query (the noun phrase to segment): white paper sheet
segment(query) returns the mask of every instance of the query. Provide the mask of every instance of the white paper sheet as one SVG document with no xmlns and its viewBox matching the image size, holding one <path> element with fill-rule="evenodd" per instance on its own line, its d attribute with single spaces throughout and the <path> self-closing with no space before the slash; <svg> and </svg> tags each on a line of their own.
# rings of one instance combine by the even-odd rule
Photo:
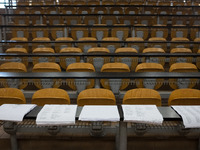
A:
<svg viewBox="0 0 200 150">
<path fill-rule="evenodd" d="M 172 106 L 173 109 L 179 114 L 180 114 L 183 120 L 183 125 L 184 123 L 185 128 L 199 128 L 200 126 L 200 106 Z"/>
<path fill-rule="evenodd" d="M 39 125 L 68 125 L 75 124 L 75 118 L 77 107 L 77 105 L 45 105 L 42 109 L 38 114 L 36 120 L 36 124 Z"/>
<path fill-rule="evenodd" d="M 8 121 L 19 122 L 23 120 L 23 117 L 35 107 L 37 106 L 34 104 L 4 104 L 0 106 L 0 120 Z"/>
<path fill-rule="evenodd" d="M 119 112 L 118 111 L 117 106 L 112 106 L 104 105 L 106 106 L 100 105 L 87 105 L 89 106 L 84 106 L 79 117 L 79 120 L 84 121 L 111 121 L 115 122 L 120 120 Z"/>
<path fill-rule="evenodd" d="M 124 115 L 124 121 L 127 122 L 143 123 L 150 124 L 156 124 L 161 125 L 163 121 L 163 117 L 155 105 L 122 105 L 122 107 Z"/>
</svg>

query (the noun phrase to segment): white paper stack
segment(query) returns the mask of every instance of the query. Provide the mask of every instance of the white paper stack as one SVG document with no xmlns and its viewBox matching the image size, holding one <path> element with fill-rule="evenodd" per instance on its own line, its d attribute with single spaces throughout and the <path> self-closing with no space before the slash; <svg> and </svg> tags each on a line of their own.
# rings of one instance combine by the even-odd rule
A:
<svg viewBox="0 0 200 150">
<path fill-rule="evenodd" d="M 88 106 L 84 106 L 79 117 L 79 120 L 84 121 L 111 121 L 115 122 L 120 120 L 119 112 L 118 111 L 117 106 L 112 106 L 104 105 L 106 106 L 100 105 L 90 105 Z"/>
<path fill-rule="evenodd" d="M 68 125 L 75 124 L 75 119 L 77 107 L 77 105 L 45 105 L 42 109 L 38 114 L 36 120 L 36 124 L 39 125 Z"/>
<path fill-rule="evenodd" d="M 34 104 L 4 104 L 0 106 L 0 120 L 9 121 L 17 122 L 21 122 L 26 114 L 32 110 L 32 109 L 36 107 L 36 105 Z"/>
<path fill-rule="evenodd" d="M 122 105 L 122 107 L 124 115 L 124 121 L 127 122 L 143 123 L 150 124 L 154 124 L 161 125 L 163 121 L 163 117 L 155 105 Z"/>
<path fill-rule="evenodd" d="M 183 125 L 184 123 L 185 128 L 199 128 L 200 126 L 200 106 L 172 106 L 173 109 L 179 114 L 180 114 L 183 120 Z"/>
</svg>

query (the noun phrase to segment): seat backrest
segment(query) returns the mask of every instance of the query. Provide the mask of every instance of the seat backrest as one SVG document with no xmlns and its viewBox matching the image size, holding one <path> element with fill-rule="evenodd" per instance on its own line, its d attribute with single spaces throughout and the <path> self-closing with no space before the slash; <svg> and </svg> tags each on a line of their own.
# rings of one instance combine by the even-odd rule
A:
<svg viewBox="0 0 200 150">
<path fill-rule="evenodd" d="M 109 42 L 111 43 L 102 43 L 101 46 L 104 47 L 108 48 L 111 53 L 114 53 L 116 49 L 121 47 L 121 43 L 115 43 Z M 103 38 L 102 41 L 120 41 L 120 39 L 116 37 L 106 37 L 108 38 Z"/>
<path fill-rule="evenodd" d="M 107 89 L 111 89 L 113 93 L 119 93 L 119 90 L 123 90 L 124 89 L 129 85 L 130 79 L 101 79 L 100 82 L 103 87 Z M 130 72 L 129 66 L 127 64 L 123 63 L 106 63 L 108 64 L 104 64 L 101 69 L 101 72 Z"/>
<path fill-rule="evenodd" d="M 172 89 L 183 88 L 192 88 L 196 85 L 197 81 L 197 79 L 180 78 L 179 78 L 177 79 L 169 79 L 169 84 Z M 173 64 L 172 64 L 169 70 L 169 72 L 198 72 L 198 70 L 196 66 L 194 64 L 190 63 L 175 63 Z"/>
<path fill-rule="evenodd" d="M 42 89 L 37 91 L 33 94 L 31 103 L 33 104 L 37 104 L 39 106 L 44 106 L 46 104 L 70 104 L 70 98 L 68 94 L 65 90 L 61 89 L 53 88 L 49 88 L 45 89 Z"/>
<path fill-rule="evenodd" d="M 91 27 L 91 36 L 95 38 L 100 41 L 101 40 L 106 37 L 108 37 L 109 31 L 108 33 L 109 29 L 105 27 L 93 27 L 92 29 Z M 95 24 L 93 25 L 98 26 L 96 25 L 100 26 L 104 25 L 105 26 L 105 24 Z"/>
<path fill-rule="evenodd" d="M 92 43 L 94 42 L 92 41 L 96 41 L 96 38 L 92 37 L 82 37 L 84 38 L 80 38 L 79 41 L 86 41 L 83 43 L 78 43 L 78 47 L 81 49 L 83 49 L 81 50 L 85 53 L 87 53 L 89 49 L 93 47 L 97 47 L 97 42 Z M 90 42 L 91 40 L 91 44 Z"/>
<path fill-rule="evenodd" d="M 77 90 L 78 94 L 79 93 L 87 88 L 91 88 L 94 87 L 94 79 L 68 79 L 66 80 L 69 87 L 74 90 Z M 93 65 L 89 63 L 73 63 L 69 65 L 68 66 L 66 70 L 68 72 L 95 72 L 95 69 Z"/>
<path fill-rule="evenodd" d="M 22 91 L 16 88 L 0 88 L 0 105 L 5 104 L 26 104 L 26 100 L 24 95 Z"/>
<path fill-rule="evenodd" d="M 136 81 L 136 86 L 139 88 L 143 88 L 156 89 L 160 88 L 163 84 L 164 79 L 158 79 L 152 78 L 148 79 L 149 78 L 145 79 L 138 79 L 134 80 Z M 140 64 L 136 67 L 135 72 L 164 72 L 164 69 L 162 65 L 157 63 L 142 63 Z"/>
<path fill-rule="evenodd" d="M 111 90 L 106 89 L 102 89 L 98 88 L 96 89 L 87 89 L 79 93 L 77 100 L 77 102 L 78 106 L 91 105 L 116 105 L 116 100 L 114 95 Z"/>
<path fill-rule="evenodd" d="M 64 69 L 66 69 L 69 65 L 73 63 L 80 62 L 80 58 L 79 56 L 75 57 L 77 56 L 62 56 L 58 57 L 60 58 L 60 66 Z M 60 53 L 82 53 L 82 50 L 79 48 L 71 47 L 67 47 L 69 48 L 64 48 L 60 50 Z"/>
<path fill-rule="evenodd" d="M 53 62 L 41 62 L 43 63 L 38 63 L 33 66 L 33 68 L 32 72 L 61 72 L 61 69 L 59 65 Z M 33 79 L 34 83 L 35 86 L 40 89 L 45 88 L 58 88 L 61 84 L 61 80 L 59 79 Z"/>
<path fill-rule="evenodd" d="M 126 92 L 123 99 L 123 104 L 135 104 L 148 105 L 152 105 L 161 106 L 161 98 L 160 94 L 156 90 L 144 88 L 139 88 L 137 89 L 133 89 Z"/>
<path fill-rule="evenodd" d="M 123 26 L 124 25 L 124 27 L 113 27 L 111 32 L 111 36 L 114 37 L 116 37 L 120 39 L 120 40 L 124 40 L 128 37 L 129 33 L 129 28 L 125 26 L 125 24 L 119 24 L 117 25 L 122 25 Z"/>
<path fill-rule="evenodd" d="M 172 91 L 170 95 L 168 100 L 168 104 L 169 106 L 172 105 L 200 105 L 200 91 L 196 89 L 177 89 L 173 91 Z"/>
</svg>

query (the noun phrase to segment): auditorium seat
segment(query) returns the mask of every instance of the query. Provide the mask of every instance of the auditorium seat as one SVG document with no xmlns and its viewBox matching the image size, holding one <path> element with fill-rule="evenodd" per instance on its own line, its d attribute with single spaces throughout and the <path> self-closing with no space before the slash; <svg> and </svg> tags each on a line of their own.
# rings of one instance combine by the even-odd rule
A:
<svg viewBox="0 0 200 150">
<path fill-rule="evenodd" d="M 120 48 L 116 49 L 115 53 L 119 54 L 131 54 L 130 55 L 131 56 L 129 56 L 127 56 L 115 57 L 115 62 L 120 62 L 124 63 L 128 65 L 131 71 L 135 71 L 135 69 L 138 63 L 138 57 L 134 57 L 132 56 L 131 55 L 132 54 L 133 54 L 133 55 L 137 53 L 137 50 L 133 48 L 129 47 L 122 47 L 124 48 Z"/>
<path fill-rule="evenodd" d="M 129 7 L 125 8 L 125 14 L 139 14 L 139 8 L 137 7 Z M 131 17 L 132 17 L 132 16 L 131 15 Z"/>
<path fill-rule="evenodd" d="M 134 80 L 136 81 L 136 86 L 139 88 L 145 88 L 154 89 L 158 89 L 163 85 L 164 79 L 148 78 L 144 79 L 138 79 Z M 136 67 L 135 72 L 156 72 L 154 73 L 159 72 L 164 72 L 164 69 L 162 65 L 157 63 L 142 63 L 140 64 Z"/>
<path fill-rule="evenodd" d="M 92 37 L 82 37 L 84 38 L 80 38 L 79 41 L 86 41 L 83 43 L 79 43 L 77 44 L 80 49 L 83 49 L 81 50 L 85 53 L 87 53 L 88 50 L 93 47 L 97 47 L 97 42 L 93 42 L 96 41 L 96 38 Z"/>
<path fill-rule="evenodd" d="M 200 105 L 200 91 L 196 89 L 189 89 L 185 88 L 187 89 L 177 89 L 171 92 L 171 93 L 168 100 L 168 104 L 169 106 L 174 105 Z"/>
<path fill-rule="evenodd" d="M 41 62 L 55 62 L 55 57 L 33 57 L 33 65 L 34 65 Z M 54 49 L 50 48 L 35 48 L 32 53 L 37 54 L 51 54 L 55 53 Z"/>
<path fill-rule="evenodd" d="M 94 14 L 107 14 L 107 10 L 106 7 L 95 7 L 94 10 Z"/>
<path fill-rule="evenodd" d="M 139 43 L 145 41 L 141 38 L 139 37 L 130 37 L 125 40 L 130 43 L 127 43 L 127 46 L 130 47 L 131 47 L 136 49 L 138 53 L 142 53 L 143 50 L 145 46 L 145 43 Z"/>
<path fill-rule="evenodd" d="M 109 31 L 108 33 L 109 29 L 106 27 L 102 27 L 100 26 L 104 26 L 107 24 L 93 24 L 98 27 L 94 27 L 90 28 L 91 30 L 91 36 L 95 38 L 99 41 L 106 37 L 108 37 Z"/>
<path fill-rule="evenodd" d="M 27 54 L 28 53 L 26 49 L 24 48 L 10 48 L 5 51 L 7 53 L 11 53 L 12 55 L 12 53 L 17 54 Z M 7 58 L 9 62 L 9 59 L 14 59 L 16 63 L 17 62 L 23 62 L 21 63 L 25 64 L 26 67 L 28 67 L 28 57 L 6 57 L 6 60 Z"/>
<path fill-rule="evenodd" d="M 111 41 L 108 43 L 101 43 L 101 47 L 105 47 L 109 49 L 110 53 L 114 53 L 116 49 L 121 47 L 121 43 L 112 43 L 112 41 L 120 41 L 120 39 L 116 37 L 105 37 L 107 38 L 103 38 L 102 41 Z"/>
<path fill-rule="evenodd" d="M 80 62 L 80 56 L 61 56 L 59 57 L 60 61 L 60 66 L 64 69 L 66 69 L 68 66 L 69 65 L 73 63 Z M 82 53 L 82 50 L 80 48 L 72 47 L 66 47 L 68 48 L 64 48 L 60 50 L 60 53 Z"/>
<path fill-rule="evenodd" d="M 162 65 L 163 67 L 165 64 L 165 57 L 145 57 L 144 59 L 143 57 L 143 62 L 150 63 L 158 63 Z M 163 53 L 164 55 L 165 51 L 161 48 L 145 48 L 143 51 L 143 53 Z"/>
<path fill-rule="evenodd" d="M 68 94 L 65 90 L 61 89 L 53 88 L 49 88 L 45 89 L 42 89 L 38 90 L 33 94 L 31 103 L 34 104 L 38 105 L 39 106 L 44 106 L 46 104 L 70 104 L 70 98 Z"/>
<path fill-rule="evenodd" d="M 101 79 L 100 82 L 103 87 L 107 89 L 111 89 L 114 94 L 118 94 L 119 92 L 119 90 L 124 90 L 129 85 L 130 79 Z M 104 64 L 101 69 L 101 72 L 130 72 L 129 66 L 123 63 L 106 63 L 108 64 Z"/>
<path fill-rule="evenodd" d="M 200 57 L 197 57 L 196 60 L 196 65 L 200 70 Z M 200 54 L 200 48 L 197 53 Z"/>
<path fill-rule="evenodd" d="M 99 23 L 98 17 L 96 16 L 85 16 L 83 20 L 83 23 L 87 25 L 94 25 Z"/>
<path fill-rule="evenodd" d="M 45 10 L 44 7 L 32 7 L 32 9 L 30 9 L 30 14 L 34 14 L 38 16 L 32 16 L 30 17 L 31 21 L 31 24 L 34 25 L 46 25 L 47 24 L 46 20 L 46 16 L 45 16 L 41 14 L 45 14 Z"/>
<path fill-rule="evenodd" d="M 119 17 L 119 22 L 120 24 L 131 25 L 135 25 L 135 20 L 136 22 L 137 18 L 136 16 L 123 16 Z"/>
<path fill-rule="evenodd" d="M 128 37 L 129 33 L 129 28 L 124 25 L 126 24 L 116 24 L 112 27 L 111 31 L 112 29 L 111 34 L 111 36 L 114 37 L 116 37 L 120 39 L 121 41 L 126 39 Z M 118 27 L 116 26 L 115 28 L 115 25 L 123 26 L 125 27 Z"/>
<path fill-rule="evenodd" d="M 160 94 L 156 90 L 144 88 L 138 88 L 136 89 L 128 90 L 125 94 L 123 98 L 123 104 L 127 104 L 142 105 L 152 105 L 161 106 L 162 104 L 161 98 Z"/>
<path fill-rule="evenodd" d="M 91 88 L 94 87 L 94 79 L 86 79 L 82 78 L 84 79 L 67 79 L 67 83 L 70 88 L 74 90 L 77 90 L 78 94 L 79 93 L 87 88 Z M 73 63 L 69 65 L 68 66 L 66 70 L 66 72 L 95 72 L 95 69 L 93 65 L 89 63 Z"/>
<path fill-rule="evenodd" d="M 197 79 L 183 78 L 179 78 L 177 79 L 169 79 L 169 84 L 172 89 L 176 89 L 189 88 L 193 88 L 196 84 L 198 80 Z M 169 70 L 169 72 L 183 72 L 187 73 L 198 72 L 198 70 L 196 66 L 194 64 L 190 63 L 174 63 L 176 64 L 172 64 Z"/>
<path fill-rule="evenodd" d="M 59 0 L 59 5 L 71 5 L 72 3 L 72 1 L 70 0 Z"/>
<path fill-rule="evenodd" d="M 117 14 L 115 15 L 119 14 L 123 14 L 123 10 L 122 7 L 112 7 L 109 9 L 109 13 L 112 14 Z M 116 16 L 117 18 L 119 17 L 117 16 Z"/>
<path fill-rule="evenodd" d="M 26 67 L 23 63 L 17 62 L 7 62 L 0 65 L 0 72 L 27 72 L 27 68 Z M 26 86 L 27 88 L 28 82 L 26 79 L 0 79 L 1 82 L 3 86 L 4 87 L 9 88 L 7 87 L 13 88 L 15 88 L 24 89 Z"/>
<path fill-rule="evenodd" d="M 116 100 L 114 94 L 112 93 L 113 92 L 107 89 L 97 88 L 95 89 L 87 89 L 79 93 L 77 100 L 77 102 L 78 106 L 91 105 L 116 105 Z"/>
<path fill-rule="evenodd" d="M 29 32 L 28 28 L 22 27 L 24 28 L 20 27 L 22 28 L 13 28 L 11 29 L 12 37 L 10 40 L 13 41 L 21 41 L 25 42 L 28 41 L 29 37 Z"/>
<path fill-rule="evenodd" d="M 81 17 L 79 16 L 64 16 L 65 20 L 67 25 L 80 25 L 82 22 Z M 71 14 L 70 12 L 69 14 Z M 73 12 L 72 14 L 74 14 Z"/>
<path fill-rule="evenodd" d="M 116 16 L 102 16 L 102 18 L 101 23 L 104 24 L 109 25 L 113 25 L 118 23 Z"/>
<path fill-rule="evenodd" d="M 71 27 L 71 35 L 74 40 L 79 40 L 80 38 L 87 37 L 89 36 L 89 32 L 87 27 L 84 26 L 86 25 L 80 24 L 79 25 L 83 26 L 81 27 Z"/>
<path fill-rule="evenodd" d="M 0 105 L 5 104 L 26 104 L 26 100 L 24 95 L 22 91 L 16 88 L 0 88 Z"/>
<path fill-rule="evenodd" d="M 98 0 L 88 0 L 87 3 L 89 5 L 99 5 L 100 3 L 100 1 Z"/>
<path fill-rule="evenodd" d="M 69 14 L 67 15 L 72 14 L 76 14 L 76 10 L 75 7 L 65 6 L 67 7 L 60 7 L 60 10 L 62 14 Z M 73 16 L 64 16 L 66 17 L 62 16 L 67 19 L 69 17 L 69 19 Z M 70 3 L 70 4 L 72 3 L 68 1 L 65 3 Z M 60 4 L 63 5 L 70 5 L 68 4 Z M 68 24 L 70 24 L 69 21 Z M 77 23 L 76 22 L 76 24 L 77 24 Z"/>
<path fill-rule="evenodd" d="M 170 60 L 170 64 L 169 62 L 170 66 L 175 63 L 182 63 L 187 62 L 188 63 L 192 63 L 193 57 L 171 57 Z M 177 54 L 175 53 L 180 54 L 188 54 L 188 55 L 192 54 L 192 50 L 188 48 L 175 48 L 171 49 L 170 53 L 173 54 Z"/>
<path fill-rule="evenodd" d="M 104 57 L 98 56 L 100 57 L 96 56 L 87 56 L 87 62 L 88 62 L 94 65 L 95 69 L 96 72 L 100 72 L 103 65 L 104 64 L 109 63 L 110 61 L 110 57 Z M 86 52 L 94 54 L 96 53 L 101 54 L 107 54 L 111 52 L 106 48 L 102 47 L 94 47 L 92 48 L 91 48 Z"/>
<path fill-rule="evenodd" d="M 146 26 L 145 28 L 146 25 L 142 24 L 138 25 L 142 27 L 135 26 L 131 29 L 131 33 L 132 39 L 133 40 L 135 41 L 140 39 L 141 40 L 146 40 L 148 38 L 149 34 L 149 30 Z"/>
<path fill-rule="evenodd" d="M 53 62 L 41 62 L 43 63 L 38 63 L 33 66 L 32 72 L 42 72 L 40 73 L 45 72 L 61 72 L 61 69 L 59 65 Z M 61 83 L 60 79 L 33 79 L 34 83 L 35 86 L 40 89 L 45 88 L 58 88 L 61 84 Z"/>
</svg>

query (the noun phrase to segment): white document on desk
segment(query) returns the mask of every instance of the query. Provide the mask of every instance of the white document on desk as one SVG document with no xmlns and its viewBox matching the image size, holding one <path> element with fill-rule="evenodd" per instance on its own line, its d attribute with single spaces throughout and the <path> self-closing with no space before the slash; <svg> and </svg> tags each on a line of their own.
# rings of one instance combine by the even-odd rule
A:
<svg viewBox="0 0 200 150">
<path fill-rule="evenodd" d="M 86 104 L 83 108 L 79 117 L 79 120 L 84 121 L 110 121 L 115 122 L 120 120 L 119 112 L 118 111 L 117 106 L 103 105 L 105 106 L 101 105 L 87 105 L 86 107 Z"/>
<path fill-rule="evenodd" d="M 36 107 L 36 105 L 34 104 L 4 104 L 0 106 L 0 120 L 9 121 L 17 122 L 21 122 L 26 114 L 32 110 L 32 109 Z"/>
<path fill-rule="evenodd" d="M 173 109 L 179 114 L 180 114 L 183 120 L 183 125 L 184 123 L 185 128 L 200 128 L 200 106 L 172 106 Z"/>
<path fill-rule="evenodd" d="M 75 124 L 75 119 L 77 107 L 77 105 L 45 105 L 42 109 L 38 114 L 36 120 L 36 124 L 39 125 L 70 125 Z"/>
<path fill-rule="evenodd" d="M 150 124 L 154 124 L 161 125 L 163 121 L 163 117 L 155 105 L 122 105 L 122 107 L 124 115 L 124 121 L 127 122 L 143 123 Z"/>
</svg>

